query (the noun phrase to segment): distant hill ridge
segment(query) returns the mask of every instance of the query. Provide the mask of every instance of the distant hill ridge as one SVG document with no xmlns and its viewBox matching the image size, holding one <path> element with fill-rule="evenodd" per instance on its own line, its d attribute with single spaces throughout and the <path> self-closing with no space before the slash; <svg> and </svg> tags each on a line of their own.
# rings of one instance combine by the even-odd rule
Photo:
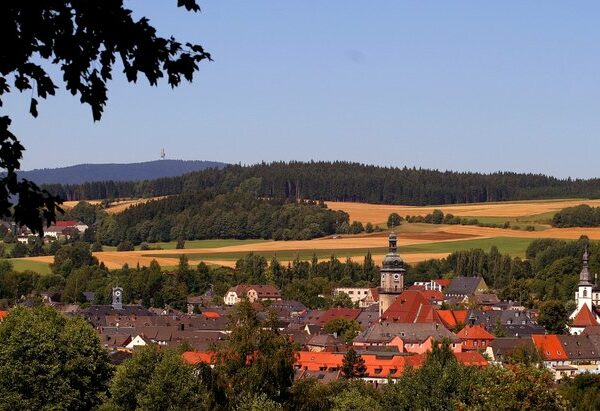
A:
<svg viewBox="0 0 600 411">
<path fill-rule="evenodd" d="M 249 165 L 229 165 L 220 169 L 209 169 L 197 171 L 174 177 L 166 177 L 144 182 L 102 182 L 87 184 L 46 185 L 47 189 L 67 200 L 87 200 L 110 198 L 134 198 L 166 196 L 206 190 L 223 193 L 233 190 L 241 185 L 253 191 L 259 197 L 292 200 L 305 199 L 335 201 L 365 202 L 379 204 L 427 205 L 563 198 L 600 198 L 600 179 L 577 180 L 556 178 L 540 174 L 503 172 L 490 173 L 458 172 L 411 168 L 385 167 L 347 162 L 312 161 L 308 162 L 278 162 Z"/>
<path fill-rule="evenodd" d="M 18 172 L 19 177 L 28 179 L 38 184 L 80 184 L 88 182 L 109 181 L 125 181 L 132 182 L 157 179 L 167 177 L 176 177 L 191 172 L 204 170 L 210 168 L 222 168 L 227 165 L 221 162 L 193 160 L 167 160 L 160 160 L 136 163 L 80 164 L 66 167 L 38 169 Z"/>
</svg>

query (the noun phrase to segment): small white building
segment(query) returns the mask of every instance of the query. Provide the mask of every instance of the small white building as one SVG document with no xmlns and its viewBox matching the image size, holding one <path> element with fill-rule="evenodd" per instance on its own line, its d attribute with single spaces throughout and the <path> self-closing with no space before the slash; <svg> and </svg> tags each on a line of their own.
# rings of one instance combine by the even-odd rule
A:
<svg viewBox="0 0 600 411">
<path fill-rule="evenodd" d="M 242 284 L 229 289 L 224 297 L 224 303 L 231 306 L 241 302 L 242 299 L 246 299 L 251 303 L 269 300 L 272 301 L 278 301 L 282 300 L 280 291 L 277 287 L 270 285 L 246 285 Z"/>
<path fill-rule="evenodd" d="M 361 308 L 366 308 L 377 302 L 377 300 L 374 295 L 371 288 L 365 287 L 338 287 L 333 290 L 333 295 L 334 297 L 341 293 L 343 293 L 349 296 L 353 304 L 357 305 Z"/>
</svg>

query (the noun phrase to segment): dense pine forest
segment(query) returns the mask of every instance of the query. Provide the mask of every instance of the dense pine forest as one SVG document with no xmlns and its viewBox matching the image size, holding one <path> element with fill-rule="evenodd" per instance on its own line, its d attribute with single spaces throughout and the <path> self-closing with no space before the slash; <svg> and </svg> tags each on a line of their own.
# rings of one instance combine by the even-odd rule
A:
<svg viewBox="0 0 600 411">
<path fill-rule="evenodd" d="M 125 241 L 133 243 L 223 238 L 235 238 L 240 239 L 259 238 L 281 240 L 305 240 L 335 233 L 344 228 L 349 229 L 349 216 L 346 212 L 329 210 L 322 204 L 311 201 L 298 202 L 281 199 L 261 199 L 257 195 L 260 183 L 260 179 L 248 179 L 232 191 L 207 189 L 169 197 L 134 206 L 117 215 L 106 215 L 96 225 L 96 238 L 103 244 L 117 245 Z"/>
<path fill-rule="evenodd" d="M 139 182 L 118 182 L 114 181 L 92 182 L 75 185 L 48 185 L 44 187 L 68 200 L 80 200 L 171 195 L 210 188 L 224 190 L 230 190 L 249 178 L 260 178 L 259 197 L 363 202 L 376 203 L 398 203 L 412 205 L 444 204 L 573 197 L 600 197 L 600 179 L 583 180 L 559 179 L 539 174 L 523 174 L 508 172 L 499 172 L 490 174 L 444 171 L 410 168 L 392 168 L 346 162 L 275 162 L 247 166 L 233 165 L 220 169 L 209 169 L 180 176 Z"/>
</svg>

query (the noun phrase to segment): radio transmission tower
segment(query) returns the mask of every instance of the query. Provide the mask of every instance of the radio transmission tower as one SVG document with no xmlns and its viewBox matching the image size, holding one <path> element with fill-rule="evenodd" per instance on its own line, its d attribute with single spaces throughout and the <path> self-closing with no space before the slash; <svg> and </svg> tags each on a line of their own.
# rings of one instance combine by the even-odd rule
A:
<svg viewBox="0 0 600 411">
<path fill-rule="evenodd" d="M 161 159 L 163 159 L 164 160 L 166 156 L 164 148 L 162 148 L 161 151 L 160 155 Z"/>
</svg>

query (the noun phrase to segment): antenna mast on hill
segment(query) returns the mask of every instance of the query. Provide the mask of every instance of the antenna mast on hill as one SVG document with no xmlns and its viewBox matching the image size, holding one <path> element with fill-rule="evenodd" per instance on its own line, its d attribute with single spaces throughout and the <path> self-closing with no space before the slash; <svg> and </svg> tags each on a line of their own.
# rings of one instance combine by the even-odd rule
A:
<svg viewBox="0 0 600 411">
<path fill-rule="evenodd" d="M 160 155 L 161 159 L 163 159 L 164 160 L 166 156 L 164 148 L 161 148 L 161 152 Z"/>
</svg>

